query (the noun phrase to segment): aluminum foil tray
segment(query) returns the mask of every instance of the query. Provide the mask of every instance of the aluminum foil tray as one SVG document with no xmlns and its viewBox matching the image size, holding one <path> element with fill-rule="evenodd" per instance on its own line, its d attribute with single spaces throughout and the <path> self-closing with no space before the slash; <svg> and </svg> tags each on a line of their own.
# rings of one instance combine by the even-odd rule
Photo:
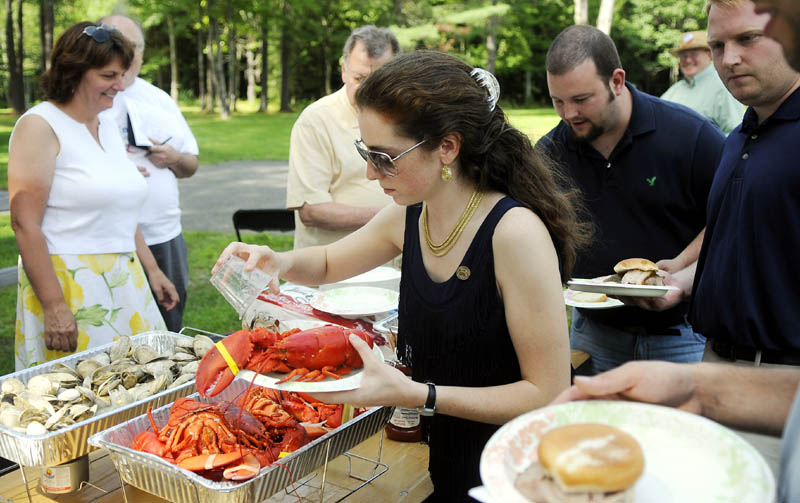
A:
<svg viewBox="0 0 800 503">
<path fill-rule="evenodd" d="M 162 391 L 145 399 L 112 409 L 67 427 L 41 435 L 30 436 L 8 428 L 0 424 L 0 456 L 25 466 L 52 466 L 73 460 L 94 450 L 87 442 L 88 437 L 95 433 L 124 422 L 145 413 L 149 407 L 155 408 L 173 402 L 178 398 L 195 392 L 195 381 L 191 380 L 177 387 Z M 14 377 L 26 383 L 33 376 L 50 372 L 53 365 L 57 362 L 66 364 L 74 368 L 78 361 L 109 349 L 114 343 L 104 345 L 0 377 L 0 381 L 9 377 Z M 134 345 L 149 344 L 158 352 L 163 353 L 174 351 L 178 339 L 191 337 L 167 331 L 152 331 L 130 337 Z"/>
<path fill-rule="evenodd" d="M 146 414 L 92 436 L 88 442 L 94 446 L 105 448 L 110 451 L 112 460 L 124 481 L 129 484 L 174 503 L 249 503 L 261 501 L 282 490 L 323 465 L 327 459 L 333 459 L 377 433 L 384 427 L 391 416 L 392 408 L 376 407 L 354 418 L 282 459 L 270 467 L 266 467 L 254 478 L 244 482 L 215 482 L 176 466 L 154 455 L 141 452 L 129 448 L 136 434 L 151 428 Z M 250 382 L 238 378 L 219 395 L 209 400 L 200 398 L 198 394 L 190 395 L 193 399 L 209 402 L 224 400 L 232 401 L 245 391 Z M 157 424 L 164 424 L 169 418 L 169 405 L 153 411 L 153 416 Z"/>
</svg>

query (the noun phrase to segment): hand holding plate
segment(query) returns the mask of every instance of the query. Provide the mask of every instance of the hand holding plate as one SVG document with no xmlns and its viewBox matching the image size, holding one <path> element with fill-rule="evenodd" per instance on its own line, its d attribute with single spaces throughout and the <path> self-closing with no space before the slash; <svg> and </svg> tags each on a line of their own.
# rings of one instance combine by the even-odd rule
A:
<svg viewBox="0 0 800 503">
<path fill-rule="evenodd" d="M 619 367 L 592 377 L 575 376 L 575 384 L 560 394 L 553 400 L 552 404 L 588 399 L 627 400 L 670 406 L 697 414 L 701 413 L 700 401 L 694 393 L 696 386 L 692 372 L 693 366 L 659 361 L 629 362 Z"/>
</svg>

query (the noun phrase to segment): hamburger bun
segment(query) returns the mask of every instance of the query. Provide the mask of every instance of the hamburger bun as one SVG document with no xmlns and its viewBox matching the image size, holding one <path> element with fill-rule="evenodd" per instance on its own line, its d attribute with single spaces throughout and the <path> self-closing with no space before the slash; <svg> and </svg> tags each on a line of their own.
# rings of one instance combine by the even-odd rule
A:
<svg viewBox="0 0 800 503">
<path fill-rule="evenodd" d="M 588 492 L 612 492 L 623 491 L 631 487 L 642 474 L 644 466 L 643 452 L 637 441 L 630 435 L 617 428 L 601 424 L 586 423 L 569 425 L 553 429 L 542 436 L 538 448 L 539 461 L 545 471 L 565 493 Z"/>
<path fill-rule="evenodd" d="M 629 258 L 619 262 L 614 266 L 614 270 L 618 275 L 628 271 L 633 270 L 650 271 L 655 272 L 659 270 L 658 266 L 650 260 L 642 258 Z"/>
<path fill-rule="evenodd" d="M 576 292 L 571 295 L 571 300 L 575 302 L 590 303 L 600 303 L 605 302 L 608 298 L 606 294 L 600 293 L 580 292 Z"/>
</svg>

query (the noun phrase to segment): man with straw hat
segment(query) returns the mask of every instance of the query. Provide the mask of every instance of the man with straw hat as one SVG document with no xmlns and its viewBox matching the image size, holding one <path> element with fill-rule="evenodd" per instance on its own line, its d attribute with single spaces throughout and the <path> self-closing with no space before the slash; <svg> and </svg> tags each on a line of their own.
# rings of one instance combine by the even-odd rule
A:
<svg viewBox="0 0 800 503">
<path fill-rule="evenodd" d="M 741 122 L 744 110 L 743 106 L 737 101 L 724 86 L 711 62 L 711 54 L 705 31 L 695 31 L 682 34 L 676 47 L 670 49 L 671 54 L 679 58 L 679 64 L 683 77 L 666 91 L 660 98 L 687 106 L 714 122 L 726 135 Z"/>
</svg>

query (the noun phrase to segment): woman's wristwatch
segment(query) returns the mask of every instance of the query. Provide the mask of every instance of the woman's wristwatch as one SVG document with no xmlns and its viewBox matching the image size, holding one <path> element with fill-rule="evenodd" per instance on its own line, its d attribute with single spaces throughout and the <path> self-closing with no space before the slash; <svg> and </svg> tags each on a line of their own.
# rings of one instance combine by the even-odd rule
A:
<svg viewBox="0 0 800 503">
<path fill-rule="evenodd" d="M 425 416 L 433 416 L 435 412 L 436 393 L 436 389 L 434 383 L 427 381 L 424 383 L 428 385 L 428 393 L 426 401 L 424 406 L 416 408 L 420 415 Z"/>
</svg>

